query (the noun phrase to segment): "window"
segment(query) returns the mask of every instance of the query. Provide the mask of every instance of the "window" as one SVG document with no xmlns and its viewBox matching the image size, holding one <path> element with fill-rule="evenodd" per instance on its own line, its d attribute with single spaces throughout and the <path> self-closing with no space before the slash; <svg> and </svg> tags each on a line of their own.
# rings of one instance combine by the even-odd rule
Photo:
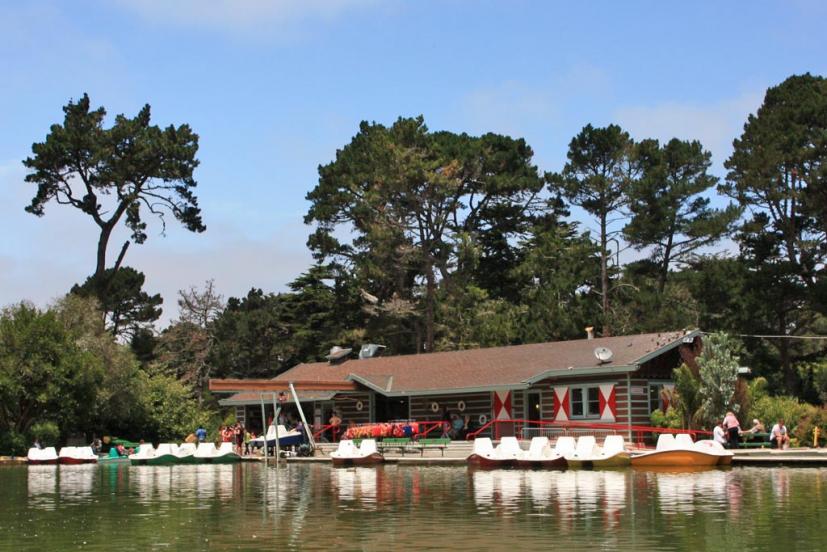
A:
<svg viewBox="0 0 827 552">
<path fill-rule="evenodd" d="M 649 383 L 649 413 L 651 413 L 658 409 L 664 409 L 665 405 L 663 394 L 664 384 L 660 383 Z"/>
<path fill-rule="evenodd" d="M 599 418 L 600 415 L 599 408 L 600 403 L 599 398 L 599 390 L 598 386 L 586 386 L 582 387 L 570 387 L 571 399 L 571 418 Z"/>
</svg>

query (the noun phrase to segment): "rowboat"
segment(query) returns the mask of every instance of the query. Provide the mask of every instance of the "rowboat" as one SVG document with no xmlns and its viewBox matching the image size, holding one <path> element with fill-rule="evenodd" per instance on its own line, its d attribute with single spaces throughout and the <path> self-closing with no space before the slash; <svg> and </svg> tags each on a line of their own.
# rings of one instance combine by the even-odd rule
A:
<svg viewBox="0 0 827 552">
<path fill-rule="evenodd" d="M 195 463 L 208 463 L 217 464 L 234 463 L 240 461 L 240 456 L 234 451 L 233 444 L 229 442 L 224 442 L 220 444 L 219 448 L 216 448 L 214 443 L 208 442 L 199 444 L 193 456 Z"/>
<path fill-rule="evenodd" d="M 528 451 L 522 451 L 515 461 L 516 466 L 522 468 L 552 468 L 563 469 L 567 467 L 567 462 L 563 455 L 551 448 L 548 437 L 533 437 Z"/>
<path fill-rule="evenodd" d="M 337 450 L 331 453 L 331 459 L 334 466 L 363 465 L 367 465 L 383 463 L 385 459 L 383 455 L 377 450 L 376 441 L 373 439 L 363 439 L 358 447 L 354 444 L 352 440 L 340 440 Z"/>
<path fill-rule="evenodd" d="M 516 437 L 504 437 L 500 440 L 500 444 L 494 447 L 491 438 L 476 438 L 474 442 L 474 448 L 472 454 L 468 456 L 466 460 L 469 465 L 485 468 L 494 468 L 509 467 L 515 465 L 518 458 L 522 457 L 523 452 Z"/>
<path fill-rule="evenodd" d="M 594 436 L 582 436 L 578 438 L 574 452 L 566 456 L 569 467 L 584 468 L 611 468 L 628 466 L 630 462 L 630 455 L 625 449 L 624 438 L 619 435 L 610 435 L 605 438 L 602 447 L 597 445 Z"/>
<path fill-rule="evenodd" d="M 27 459 L 28 464 L 33 465 L 54 464 L 58 464 L 58 456 L 55 447 L 48 447 L 41 449 L 33 447 L 28 450 Z"/>
<path fill-rule="evenodd" d="M 58 462 L 61 464 L 78 464 L 95 463 L 99 460 L 91 447 L 79 447 L 67 446 L 60 449 L 58 457 Z"/>
<path fill-rule="evenodd" d="M 695 446 L 689 434 L 680 434 L 676 437 L 670 434 L 660 434 L 655 451 L 646 452 L 633 456 L 631 460 L 632 466 L 639 467 L 709 467 L 717 465 L 722 460 L 723 456 L 708 445 Z"/>
</svg>

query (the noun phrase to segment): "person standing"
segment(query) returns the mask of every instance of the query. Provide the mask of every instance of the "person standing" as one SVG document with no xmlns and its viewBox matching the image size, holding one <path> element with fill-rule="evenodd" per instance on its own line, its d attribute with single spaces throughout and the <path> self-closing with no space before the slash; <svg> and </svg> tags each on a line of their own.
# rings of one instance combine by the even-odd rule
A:
<svg viewBox="0 0 827 552">
<path fill-rule="evenodd" d="M 201 443 L 205 442 L 207 435 L 207 431 L 202 427 L 204 426 L 200 426 L 196 429 L 195 434 L 198 442 Z"/>
<path fill-rule="evenodd" d="M 727 433 L 729 447 L 733 449 L 738 448 L 740 429 L 740 424 L 736 416 L 732 411 L 728 411 L 723 421 L 723 427 Z"/>
</svg>

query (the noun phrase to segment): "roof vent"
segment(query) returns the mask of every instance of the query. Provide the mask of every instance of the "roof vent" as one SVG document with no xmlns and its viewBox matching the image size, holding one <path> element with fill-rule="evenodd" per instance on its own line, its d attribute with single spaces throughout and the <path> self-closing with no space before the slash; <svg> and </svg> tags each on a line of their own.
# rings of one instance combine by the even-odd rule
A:
<svg viewBox="0 0 827 552">
<path fill-rule="evenodd" d="M 611 361 L 613 356 L 613 352 L 609 348 L 605 347 L 598 347 L 594 349 L 594 356 L 598 359 L 599 363 L 607 363 Z"/>
<path fill-rule="evenodd" d="M 386 346 L 377 344 L 363 344 L 360 349 L 359 356 L 360 359 L 364 359 L 379 356 L 381 349 L 387 348 Z"/>
<path fill-rule="evenodd" d="M 330 350 L 329 354 L 325 358 L 332 363 L 336 362 L 347 357 L 351 353 L 352 349 L 350 348 L 344 348 L 337 346 L 333 346 Z"/>
</svg>

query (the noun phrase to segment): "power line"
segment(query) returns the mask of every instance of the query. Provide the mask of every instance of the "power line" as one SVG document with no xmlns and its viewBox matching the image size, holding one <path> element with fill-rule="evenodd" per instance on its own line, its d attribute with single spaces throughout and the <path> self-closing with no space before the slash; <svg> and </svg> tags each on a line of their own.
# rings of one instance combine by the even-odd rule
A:
<svg viewBox="0 0 827 552">
<path fill-rule="evenodd" d="M 771 339 L 791 339 L 814 340 L 827 340 L 827 336 L 807 336 L 785 335 L 772 335 L 750 334 L 729 334 L 738 337 L 762 338 Z M 710 335 L 711 332 L 701 332 L 705 335 Z"/>
</svg>

